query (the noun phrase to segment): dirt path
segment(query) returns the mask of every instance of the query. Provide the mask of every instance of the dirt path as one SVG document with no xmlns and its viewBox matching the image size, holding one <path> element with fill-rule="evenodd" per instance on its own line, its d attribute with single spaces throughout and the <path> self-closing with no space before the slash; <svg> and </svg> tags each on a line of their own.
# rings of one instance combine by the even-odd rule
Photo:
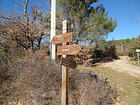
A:
<svg viewBox="0 0 140 105">
<path fill-rule="evenodd" d="M 125 72 L 133 76 L 140 77 L 140 67 L 129 64 L 128 63 L 129 58 L 127 56 L 123 56 L 122 58 L 121 56 L 119 60 L 115 60 L 112 62 L 105 63 L 102 65 L 101 66 L 113 68 L 111 69 L 121 72 Z"/>
</svg>

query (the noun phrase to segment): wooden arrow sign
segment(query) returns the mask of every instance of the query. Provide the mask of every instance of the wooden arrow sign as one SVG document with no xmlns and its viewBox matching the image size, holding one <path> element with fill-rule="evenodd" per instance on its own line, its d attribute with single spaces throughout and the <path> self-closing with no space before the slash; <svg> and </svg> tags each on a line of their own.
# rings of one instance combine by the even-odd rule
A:
<svg viewBox="0 0 140 105">
<path fill-rule="evenodd" d="M 53 37 L 52 42 L 54 44 L 58 44 L 66 42 L 72 42 L 72 32 L 68 33 L 66 33 L 56 36 Z"/>
<path fill-rule="evenodd" d="M 69 67 L 73 69 L 77 68 L 76 67 L 76 61 L 68 59 L 69 58 L 64 58 L 62 57 L 61 61 L 61 65 L 65 65 L 63 66 Z"/>
<path fill-rule="evenodd" d="M 81 48 L 77 45 L 65 45 L 61 46 L 57 46 L 57 55 L 73 55 L 77 54 L 80 50 Z"/>
</svg>

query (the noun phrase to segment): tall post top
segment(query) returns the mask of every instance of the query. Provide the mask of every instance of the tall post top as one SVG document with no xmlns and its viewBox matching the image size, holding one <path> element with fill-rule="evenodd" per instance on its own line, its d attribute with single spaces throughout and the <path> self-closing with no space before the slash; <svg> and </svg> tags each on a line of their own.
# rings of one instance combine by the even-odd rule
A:
<svg viewBox="0 0 140 105">
<path fill-rule="evenodd" d="M 69 24 L 67 20 L 64 20 L 63 23 L 63 33 L 67 33 L 68 31 L 68 27 L 69 27 L 68 23 Z"/>
</svg>

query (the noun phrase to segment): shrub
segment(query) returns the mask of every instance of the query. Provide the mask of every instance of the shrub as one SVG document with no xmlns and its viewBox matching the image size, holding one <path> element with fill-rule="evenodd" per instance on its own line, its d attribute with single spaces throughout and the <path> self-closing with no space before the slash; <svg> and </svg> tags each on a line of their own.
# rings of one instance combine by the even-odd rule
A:
<svg viewBox="0 0 140 105">
<path fill-rule="evenodd" d="M 111 61 L 114 59 L 117 59 L 118 57 L 116 54 L 116 50 L 115 45 L 114 45 L 110 43 L 107 43 L 103 44 L 99 46 L 94 47 L 91 49 L 93 61 L 92 59 L 91 63 L 93 64 L 98 62 L 102 62 Z"/>
<path fill-rule="evenodd" d="M 0 71 L 2 71 L 1 72 L 3 79 L 1 79 L 2 83 L 1 87 L 3 91 L 3 96 L 5 96 L 1 101 L 5 102 L 16 101 L 20 101 L 27 105 L 32 105 L 39 104 L 37 105 L 51 104 L 55 99 L 58 95 L 60 91 L 59 91 L 61 87 L 61 76 L 60 65 L 59 65 L 54 62 L 50 60 L 51 59 L 43 56 L 43 55 L 36 52 L 36 53 L 33 54 L 33 53 L 23 56 L 19 57 L 14 57 L 6 62 L 6 61 L 1 63 L 3 66 Z"/>
<path fill-rule="evenodd" d="M 69 102 L 69 105 L 114 105 L 115 103 L 115 102 L 117 95 L 117 91 L 116 91 L 110 86 L 108 81 L 101 77 L 98 77 L 97 80 L 95 78 L 91 78 L 89 74 L 89 77 L 88 75 L 86 76 L 78 77 L 78 79 L 76 75 L 76 79 L 72 78 L 71 78 L 70 82 L 71 90 L 70 88 L 71 97 L 68 98 L 72 98 L 72 102 Z"/>
<path fill-rule="evenodd" d="M 135 40 L 135 44 L 134 42 L 133 45 L 130 49 L 129 54 L 129 56 L 135 58 L 133 59 L 137 59 L 137 56 L 136 49 L 140 49 L 140 44 L 139 40 Z"/>
<path fill-rule="evenodd" d="M 0 63 L 1 68 L 0 69 L 0 104 L 4 104 L 5 103 L 9 105 L 15 104 L 16 105 L 61 105 L 61 66 L 53 61 L 48 57 L 43 55 L 42 52 L 38 51 L 37 52 L 28 54 L 25 54 L 21 56 L 13 56 L 5 60 Z M 73 70 L 69 69 L 69 105 L 109 105 L 114 103 L 114 100 L 116 96 L 116 94 L 112 87 L 105 80 L 99 77 L 97 81 L 90 77 L 90 75 L 83 77 L 79 76 L 79 71 L 77 70 Z"/>
<path fill-rule="evenodd" d="M 6 55 L 6 50 L 5 49 L 0 47 L 0 59 L 3 59 Z"/>
</svg>

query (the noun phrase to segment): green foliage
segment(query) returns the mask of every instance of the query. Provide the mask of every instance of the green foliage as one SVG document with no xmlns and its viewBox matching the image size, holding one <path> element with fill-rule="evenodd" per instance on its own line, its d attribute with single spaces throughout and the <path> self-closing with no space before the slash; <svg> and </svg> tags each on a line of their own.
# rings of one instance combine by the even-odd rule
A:
<svg viewBox="0 0 140 105">
<path fill-rule="evenodd" d="M 105 42 L 108 43 L 112 42 L 116 47 L 116 51 L 117 55 L 128 55 L 130 48 L 131 44 L 132 46 L 131 41 L 132 43 L 131 39 L 127 39 L 123 40 L 117 40 L 109 41 Z"/>
<path fill-rule="evenodd" d="M 136 59 L 137 58 L 136 49 L 140 49 L 140 41 L 138 40 L 134 40 L 136 41 L 131 44 L 134 46 L 130 47 L 129 56 L 134 57 Z"/>
<path fill-rule="evenodd" d="M 112 58 L 110 59 L 115 58 L 116 59 L 117 58 L 116 54 L 116 50 L 115 45 L 111 42 L 109 43 L 105 43 L 99 46 L 94 47 L 90 50 L 92 50 L 93 58 L 102 58 L 100 59 L 108 58 Z"/>
<path fill-rule="evenodd" d="M 6 50 L 4 48 L 0 48 L 0 59 L 4 58 L 6 55 Z"/>
<path fill-rule="evenodd" d="M 102 4 L 93 6 L 97 2 L 99 1 L 97 0 L 57 0 L 57 2 L 59 6 L 59 10 L 60 10 L 58 14 L 62 14 L 60 15 L 64 17 L 64 18 L 69 20 L 69 21 L 73 27 L 72 32 L 73 30 L 74 35 L 74 39 L 76 43 L 83 41 L 85 41 L 92 44 L 95 43 L 97 43 L 105 39 L 106 38 L 108 33 L 113 31 L 117 25 L 116 18 L 114 21 L 112 18 L 108 18 L 107 14 L 108 14 L 105 10 L 105 9 Z"/>
<path fill-rule="evenodd" d="M 125 56 L 129 56 L 128 55 L 132 57 L 136 58 L 136 49 L 140 49 L 140 44 L 139 37 L 137 38 L 128 39 L 130 38 L 122 40 L 120 40 L 108 41 L 104 43 L 108 44 L 112 42 L 112 44 L 116 46 L 116 49 L 117 55 Z"/>
</svg>

